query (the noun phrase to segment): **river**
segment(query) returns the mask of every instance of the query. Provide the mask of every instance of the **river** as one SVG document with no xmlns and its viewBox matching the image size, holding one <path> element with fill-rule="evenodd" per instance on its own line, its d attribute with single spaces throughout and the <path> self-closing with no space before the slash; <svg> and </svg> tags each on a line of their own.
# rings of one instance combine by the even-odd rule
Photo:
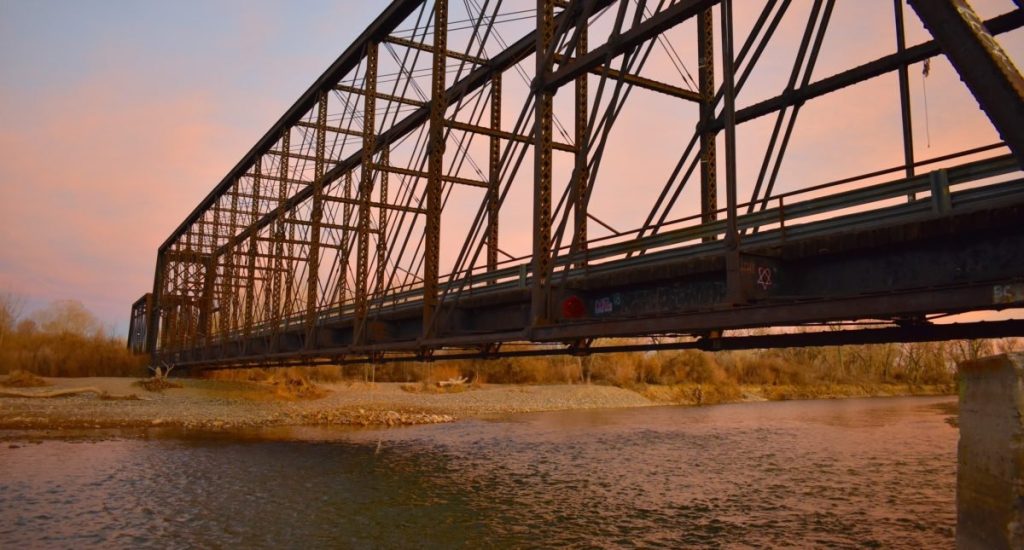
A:
<svg viewBox="0 0 1024 550">
<path fill-rule="evenodd" d="M 28 441 L 8 436 L 0 450 L 0 547 L 190 548 L 195 547 L 668 547 L 803 546 L 912 548 L 953 546 L 955 522 L 956 430 L 948 421 L 956 398 L 883 398 L 824 401 L 752 403 L 695 408 L 672 407 L 539 413 L 386 430 L 296 429 L 197 437 L 154 431 L 140 437 Z"/>
</svg>

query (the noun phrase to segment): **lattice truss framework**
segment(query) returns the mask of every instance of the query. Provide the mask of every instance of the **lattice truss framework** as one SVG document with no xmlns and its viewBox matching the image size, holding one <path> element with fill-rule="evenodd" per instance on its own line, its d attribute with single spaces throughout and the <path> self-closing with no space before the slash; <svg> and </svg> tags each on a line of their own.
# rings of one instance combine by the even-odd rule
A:
<svg viewBox="0 0 1024 550">
<path fill-rule="evenodd" d="M 907 47 L 903 35 L 903 3 L 872 2 L 862 8 L 889 12 L 897 38 L 890 55 L 822 77 L 814 71 L 837 3 L 833 0 L 742 2 L 757 15 L 734 51 L 731 2 L 683 0 L 396 0 L 226 177 L 160 249 L 155 284 L 149 346 L 168 351 L 302 329 L 309 347 L 320 324 L 339 318 L 354 318 L 356 344 L 367 340 L 368 320 L 385 310 L 414 302 L 423 303 L 423 338 L 431 336 L 438 311 L 455 296 L 512 280 L 528 280 L 533 323 L 543 325 L 551 314 L 550 287 L 567 273 L 665 248 L 717 241 L 732 247 L 748 228 L 737 228 L 737 216 L 779 208 L 786 193 L 778 193 L 780 167 L 803 104 L 846 87 L 894 72 L 900 80 L 890 99 L 902 108 L 904 165 L 871 174 L 869 178 L 911 176 L 926 162 L 914 158 L 907 74 L 910 65 L 941 54 L 934 41 Z M 613 182 L 601 177 L 602 160 L 614 153 L 616 131 L 629 101 L 669 101 L 691 116 L 692 138 L 680 142 L 645 210 L 636 212 L 633 229 L 616 228 L 590 207 L 598 193 L 624 197 L 640 182 Z M 743 91 L 776 39 L 781 24 L 794 19 L 804 27 L 794 51 L 786 51 L 793 65 L 774 96 L 743 99 Z M 736 191 L 735 127 L 754 120 L 767 121 L 767 139 L 757 153 L 745 152 L 756 176 Z M 518 192 L 528 194 L 532 219 L 498 219 Z M 987 22 L 992 34 L 1011 31 L 1022 24 L 1019 10 Z M 651 240 L 668 230 L 697 227 L 688 239 Z M 524 256 L 505 252 L 523 244 L 515 235 L 532 234 Z M 972 155 L 1006 148 L 996 144 L 971 150 Z M 778 227 L 774 218 L 760 229 Z"/>
</svg>

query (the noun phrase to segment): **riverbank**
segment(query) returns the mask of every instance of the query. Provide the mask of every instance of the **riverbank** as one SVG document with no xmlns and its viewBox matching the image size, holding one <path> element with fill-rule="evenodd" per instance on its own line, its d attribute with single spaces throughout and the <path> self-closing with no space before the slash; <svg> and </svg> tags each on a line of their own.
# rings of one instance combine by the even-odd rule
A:
<svg viewBox="0 0 1024 550">
<path fill-rule="evenodd" d="M 443 390 L 416 384 L 346 382 L 318 384 L 318 398 L 293 398 L 282 394 L 280 388 L 261 383 L 194 379 L 175 379 L 181 387 L 155 392 L 144 389 L 132 378 L 46 378 L 47 387 L 18 390 L 25 393 L 62 393 L 85 389 L 96 390 L 52 398 L 0 397 L 0 429 L 64 430 L 167 427 L 201 430 L 225 430 L 279 426 L 349 425 L 354 426 L 390 426 L 448 422 L 467 417 L 483 417 L 523 412 L 640 407 L 673 404 L 708 404 L 725 401 L 710 388 L 694 385 L 638 387 L 634 390 L 604 385 L 500 385 L 466 386 Z M 813 387 L 741 387 L 738 397 L 727 401 L 746 401 L 903 395 L 948 395 L 951 388 L 897 385 L 843 386 Z"/>
</svg>

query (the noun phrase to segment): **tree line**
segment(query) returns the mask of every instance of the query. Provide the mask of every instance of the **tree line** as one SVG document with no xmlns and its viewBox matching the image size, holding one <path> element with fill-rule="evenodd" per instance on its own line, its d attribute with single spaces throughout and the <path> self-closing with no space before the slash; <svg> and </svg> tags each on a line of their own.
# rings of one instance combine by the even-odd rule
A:
<svg viewBox="0 0 1024 550">
<path fill-rule="evenodd" d="M 125 341 L 106 329 L 98 318 L 77 300 L 59 300 L 26 315 L 24 311 L 24 301 L 18 296 L 8 293 L 0 293 L 0 374 L 21 370 L 44 376 L 72 377 L 85 376 L 136 376 L 146 373 L 147 357 L 132 355 L 126 348 Z"/>
</svg>

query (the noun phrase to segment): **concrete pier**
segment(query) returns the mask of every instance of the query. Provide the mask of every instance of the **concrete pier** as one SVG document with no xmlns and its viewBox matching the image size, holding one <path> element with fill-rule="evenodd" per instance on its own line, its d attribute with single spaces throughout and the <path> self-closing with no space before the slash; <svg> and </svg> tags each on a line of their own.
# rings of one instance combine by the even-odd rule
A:
<svg viewBox="0 0 1024 550">
<path fill-rule="evenodd" d="M 960 399 L 957 492 L 957 547 L 963 549 L 1024 549 L 1024 354 L 1014 353 L 965 362 L 959 365 Z"/>
</svg>

